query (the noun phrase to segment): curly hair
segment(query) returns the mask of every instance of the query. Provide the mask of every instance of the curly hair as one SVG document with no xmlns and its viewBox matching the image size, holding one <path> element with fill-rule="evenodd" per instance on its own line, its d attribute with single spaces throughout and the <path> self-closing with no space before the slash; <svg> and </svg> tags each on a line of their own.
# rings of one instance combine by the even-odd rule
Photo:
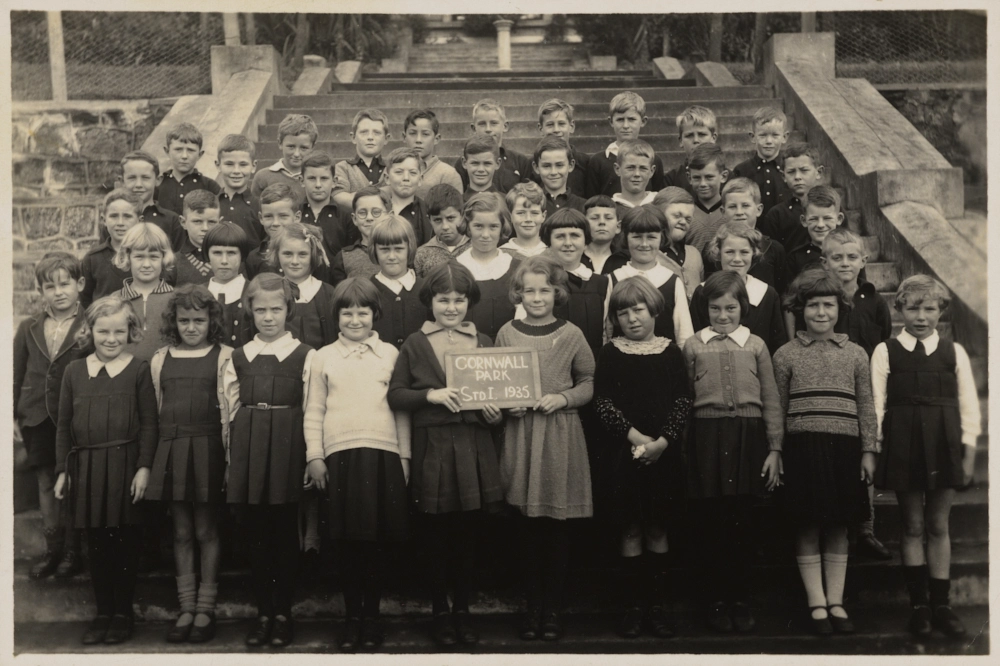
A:
<svg viewBox="0 0 1000 666">
<path fill-rule="evenodd" d="M 98 318 L 113 316 L 124 311 L 126 315 L 128 330 L 127 342 L 131 343 L 143 340 L 143 325 L 130 302 L 117 293 L 114 293 L 94 301 L 87 309 L 85 313 L 85 321 L 81 326 L 75 337 L 78 347 L 83 348 L 93 347 L 93 337 L 92 330 Z"/>
<path fill-rule="evenodd" d="M 907 304 L 918 304 L 929 298 L 937 300 L 942 313 L 946 310 L 952 300 L 949 291 L 941 282 L 930 276 L 923 274 L 916 274 L 903 280 L 897 290 L 894 301 L 894 308 L 898 311 L 902 311 Z"/>
<path fill-rule="evenodd" d="M 847 296 L 840 280 L 830 274 L 824 269 L 820 267 L 812 267 L 804 270 L 793 280 L 783 300 L 784 307 L 797 316 L 801 316 L 806 305 L 810 299 L 833 296 L 837 298 L 839 307 L 838 318 L 845 316 L 852 308 L 851 300 Z"/>
<path fill-rule="evenodd" d="M 565 270 L 553 259 L 544 255 L 536 255 L 521 262 L 515 271 L 510 281 L 509 298 L 512 304 L 516 305 L 521 303 L 525 276 L 529 274 L 544 275 L 548 283 L 555 289 L 555 306 L 560 306 L 566 303 L 569 297 L 569 291 L 568 276 Z"/>
<path fill-rule="evenodd" d="M 205 286 L 196 284 L 187 284 L 177 288 L 173 291 L 163 312 L 160 330 L 161 337 L 171 346 L 180 347 L 183 343 L 177 327 L 177 312 L 180 307 L 188 310 L 202 310 L 207 312 L 209 319 L 209 327 L 206 339 L 210 345 L 222 344 L 225 339 L 225 332 L 223 324 L 223 307 Z"/>
<path fill-rule="evenodd" d="M 732 237 L 741 238 L 747 241 L 750 246 L 753 259 L 761 255 L 760 246 L 762 239 L 762 234 L 757 230 L 741 222 L 728 222 L 721 225 L 706 248 L 705 255 L 714 261 L 720 261 L 722 245 L 727 238 Z"/>
</svg>

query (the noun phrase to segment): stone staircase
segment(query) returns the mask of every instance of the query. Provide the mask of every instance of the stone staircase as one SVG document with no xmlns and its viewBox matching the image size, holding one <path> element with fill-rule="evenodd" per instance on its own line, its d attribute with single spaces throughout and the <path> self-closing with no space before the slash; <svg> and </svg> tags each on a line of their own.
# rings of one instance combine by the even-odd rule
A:
<svg viewBox="0 0 1000 666">
<path fill-rule="evenodd" d="M 465 42 L 431 45 L 414 45 L 409 50 L 408 72 L 430 74 L 445 72 L 486 72 L 495 71 L 497 67 L 497 46 L 495 38 L 484 38 Z M 584 70 L 589 68 L 586 50 L 578 44 L 521 44 L 513 43 L 511 47 L 511 63 L 513 71 L 553 71 Z"/>
<path fill-rule="evenodd" d="M 799 621 L 805 601 L 795 567 L 791 539 L 775 505 L 760 506 L 762 550 L 753 564 L 752 588 L 762 628 L 757 635 L 738 638 L 706 636 L 691 598 L 697 593 L 698 578 L 690 525 L 680 522 L 672 532 L 673 578 L 677 601 L 673 610 L 683 626 L 676 641 L 625 643 L 613 635 L 616 619 L 606 615 L 620 606 L 611 591 L 614 536 L 595 523 L 578 526 L 569 583 L 570 635 L 555 646 L 521 643 L 515 640 L 511 616 L 519 606 L 515 560 L 517 536 L 509 518 L 491 518 L 481 537 L 481 590 L 473 611 L 489 615 L 480 651 L 662 652 L 876 653 L 880 652 L 969 654 L 989 652 L 988 640 L 981 636 L 961 644 L 914 645 L 904 633 L 907 605 L 897 554 L 889 565 L 851 559 L 846 598 L 862 631 L 853 638 L 823 642 L 807 637 Z M 606 121 L 608 100 L 619 90 L 632 89 L 646 99 L 649 121 L 641 136 L 655 147 L 669 170 L 681 162 L 674 119 L 687 105 L 700 104 L 715 110 L 727 164 L 734 165 L 751 155 L 747 134 L 754 111 L 762 105 L 785 106 L 767 87 L 712 88 L 670 84 L 641 72 L 520 72 L 479 76 L 439 73 L 435 75 L 374 75 L 333 94 L 313 97 L 278 96 L 259 129 L 258 164 L 264 169 L 281 156 L 276 141 L 278 123 L 289 112 L 310 114 L 319 126 L 319 146 L 338 160 L 353 156 L 349 135 L 353 115 L 363 107 L 378 107 L 388 115 L 392 137 L 387 149 L 399 146 L 403 119 L 414 108 L 433 107 L 442 123 L 438 155 L 453 162 L 469 132 L 472 105 L 481 97 L 492 96 L 505 105 L 510 127 L 503 145 L 530 155 L 538 141 L 537 108 L 548 97 L 559 96 L 576 106 L 574 145 L 587 153 L 603 149 L 612 135 Z M 15 516 L 15 621 L 19 623 L 21 649 L 42 650 L 76 649 L 75 639 L 48 642 L 38 622 L 72 631 L 94 611 L 87 576 L 61 582 L 27 580 L 28 560 L 42 549 L 39 516 L 29 511 Z M 954 604 L 968 620 L 971 637 L 988 618 L 988 436 L 979 438 L 975 487 L 958 495 L 952 514 Z M 429 603 L 418 562 L 401 556 L 394 567 L 383 608 L 396 627 L 387 644 L 388 651 L 433 651 L 420 625 L 416 628 L 408 621 L 429 615 Z M 334 559 L 326 549 L 322 576 L 300 583 L 295 615 L 304 618 L 338 617 L 343 611 Z M 166 552 L 159 570 L 141 576 L 136 601 L 139 617 L 152 624 L 174 617 L 176 602 L 173 573 Z M 227 621 L 254 616 L 247 572 L 237 547 L 221 577 L 219 617 Z M 845 211 L 848 225 L 863 236 L 870 256 L 867 276 L 890 303 L 901 278 L 897 264 L 882 259 L 879 243 L 858 211 Z M 899 517 L 894 495 L 876 494 L 876 533 L 892 550 L 898 550 Z M 311 651 L 332 649 L 329 633 L 314 626 L 296 649 Z M 985 424 L 987 415 L 985 358 L 973 358 Z M 238 630 L 226 625 L 233 638 L 227 649 L 242 650 Z M 166 647 L 156 636 L 150 647 L 136 646 L 139 651 L 160 651 Z M 952 334 L 947 316 L 941 326 L 943 336 Z M 417 542 L 406 553 L 421 553 Z M 793 128 L 793 139 L 807 138 Z M 162 543 L 171 542 L 165 526 Z"/>
</svg>

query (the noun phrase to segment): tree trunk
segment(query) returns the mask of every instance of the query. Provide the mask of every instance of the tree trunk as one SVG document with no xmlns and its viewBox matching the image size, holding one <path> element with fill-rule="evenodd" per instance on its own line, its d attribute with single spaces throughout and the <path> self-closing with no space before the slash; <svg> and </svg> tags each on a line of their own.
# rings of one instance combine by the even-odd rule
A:
<svg viewBox="0 0 1000 666">
<path fill-rule="evenodd" d="M 665 22 L 661 29 L 662 45 L 661 53 L 662 57 L 670 57 L 670 30 L 668 25 Z"/>
<path fill-rule="evenodd" d="M 755 18 L 754 36 L 751 56 L 756 72 L 761 72 L 763 64 L 763 49 L 766 36 L 767 18 L 767 14 L 763 13 L 756 13 Z"/>
<path fill-rule="evenodd" d="M 256 45 L 256 38 L 255 40 L 256 33 L 255 18 L 253 12 L 244 13 L 245 26 L 246 32 L 246 40 L 248 45 Z"/>
<path fill-rule="evenodd" d="M 299 12 L 296 16 L 296 27 L 293 45 L 293 68 L 300 72 L 303 68 L 303 59 L 309 44 L 309 24 L 307 14 Z"/>
<path fill-rule="evenodd" d="M 336 14 L 334 17 L 334 26 L 333 30 L 335 51 L 335 56 L 338 63 L 344 60 L 344 35 L 343 14 Z"/>
<path fill-rule="evenodd" d="M 723 15 L 720 12 L 711 15 L 709 51 L 708 59 L 713 62 L 722 62 Z"/>
</svg>

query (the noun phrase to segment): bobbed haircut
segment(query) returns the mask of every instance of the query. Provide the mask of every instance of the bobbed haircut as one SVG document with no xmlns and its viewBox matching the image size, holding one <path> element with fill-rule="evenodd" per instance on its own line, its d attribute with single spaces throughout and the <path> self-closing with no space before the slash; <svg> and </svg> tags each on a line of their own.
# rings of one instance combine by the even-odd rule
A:
<svg viewBox="0 0 1000 666">
<path fill-rule="evenodd" d="M 740 322 L 744 322 L 750 311 L 749 299 L 744 278 L 734 271 L 725 270 L 712 273 L 702 286 L 702 305 L 704 309 L 701 315 L 708 321 L 709 306 L 712 301 L 728 295 L 732 297 L 738 302 L 740 309 Z"/>
<path fill-rule="evenodd" d="M 652 205 L 664 212 L 668 206 L 676 204 L 685 204 L 694 205 L 694 199 L 691 193 L 680 187 L 671 186 L 658 191 L 652 202 Z"/>
<path fill-rule="evenodd" d="M 131 343 L 143 340 L 143 325 L 130 302 L 117 293 L 114 293 L 96 300 L 88 307 L 85 313 L 85 320 L 75 336 L 76 343 L 79 348 L 87 348 L 93 346 L 93 329 L 97 320 L 103 317 L 114 316 L 120 313 L 125 312 L 128 330 L 127 342 Z"/>
<path fill-rule="evenodd" d="M 259 205 L 272 204 L 284 201 L 288 201 L 292 204 L 293 210 L 297 210 L 301 204 L 299 197 L 290 185 L 286 183 L 274 183 L 264 188 L 259 197 Z"/>
<path fill-rule="evenodd" d="M 520 262 L 511 279 L 508 296 L 513 305 L 521 304 L 525 278 L 529 274 L 542 275 L 546 277 L 546 281 L 555 289 L 555 306 L 560 306 L 566 303 L 569 297 L 569 289 L 568 276 L 564 268 L 553 259 L 548 256 L 542 254 L 530 257 Z"/>
<path fill-rule="evenodd" d="M 358 202 L 361 198 L 370 197 L 379 197 L 388 212 L 392 207 L 390 194 L 373 185 L 368 185 L 355 192 L 352 201 L 352 212 L 356 212 Z"/>
<path fill-rule="evenodd" d="M 467 158 L 471 155 L 477 155 L 489 153 L 497 157 L 499 156 L 499 145 L 495 136 L 478 133 L 468 139 L 463 148 L 463 158 Z"/>
<path fill-rule="evenodd" d="M 545 116 L 560 112 L 565 113 L 569 122 L 573 122 L 574 112 L 574 107 L 567 102 L 559 98 L 552 98 L 542 103 L 538 110 L 538 124 L 540 125 L 544 122 Z"/>
<path fill-rule="evenodd" d="M 505 195 L 505 203 L 509 210 L 513 210 L 516 203 L 519 198 L 524 198 L 529 204 L 539 206 L 545 209 L 545 196 L 543 190 L 537 183 L 529 181 L 515 184 Z"/>
<path fill-rule="evenodd" d="M 260 273 L 251 280 L 245 289 L 242 300 L 244 310 L 252 315 L 253 300 L 263 292 L 281 292 L 288 312 L 292 311 L 295 305 L 295 292 L 290 281 L 279 274 L 268 272 Z"/>
<path fill-rule="evenodd" d="M 773 122 L 779 122 L 783 125 L 783 129 L 787 129 L 787 118 L 783 111 L 773 107 L 760 107 L 753 116 L 752 127 L 755 133 L 760 126 Z"/>
<path fill-rule="evenodd" d="M 617 164 L 622 165 L 628 156 L 639 156 L 648 159 L 652 165 L 655 158 L 655 152 L 649 143 L 640 139 L 632 139 L 623 141 L 618 145 Z"/>
<path fill-rule="evenodd" d="M 170 346 L 179 346 L 183 344 L 177 325 L 177 312 L 180 307 L 189 310 L 202 310 L 208 314 L 209 322 L 207 340 L 210 345 L 221 344 L 225 341 L 225 333 L 223 321 L 224 312 L 222 306 L 205 286 L 194 284 L 184 284 L 173 291 L 163 312 L 160 330 L 161 338 L 168 342 Z"/>
<path fill-rule="evenodd" d="M 645 204 L 630 209 L 626 212 L 621 221 L 622 231 L 622 238 L 626 247 L 629 234 L 660 233 L 661 237 L 659 248 L 662 251 L 668 247 L 669 241 L 668 223 L 664 214 L 661 210 L 650 204 Z"/>
<path fill-rule="evenodd" d="M 101 206 L 101 216 L 105 215 L 109 205 L 117 201 L 125 201 L 130 204 L 134 208 L 137 218 L 141 212 L 141 202 L 134 194 L 122 188 L 118 188 L 107 194 L 104 199 Z"/>
<path fill-rule="evenodd" d="M 221 162 L 225 153 L 234 152 L 247 152 L 252 162 L 256 159 L 256 152 L 255 143 L 247 137 L 241 134 L 230 134 L 225 136 L 219 144 L 217 151 L 217 159 Z"/>
<path fill-rule="evenodd" d="M 611 197 L 602 194 L 591 197 L 584 203 L 584 211 L 585 213 L 592 208 L 607 208 L 616 209 L 615 203 Z"/>
<path fill-rule="evenodd" d="M 753 258 L 761 254 L 760 247 L 763 237 L 761 232 L 741 222 L 728 222 L 721 224 L 715 235 L 709 243 L 707 256 L 714 261 L 719 261 L 721 257 L 721 249 L 725 240 L 731 237 L 741 238 L 747 241 L 750 246 Z"/>
<path fill-rule="evenodd" d="M 481 295 L 479 286 L 468 268 L 451 259 L 446 263 L 440 265 L 430 271 L 424 278 L 424 282 L 419 294 L 419 298 L 422 304 L 430 310 L 433 299 L 436 295 L 454 292 L 465 295 L 471 308 L 479 302 Z"/>
<path fill-rule="evenodd" d="M 356 132 L 359 125 L 362 120 L 367 119 L 376 122 L 382 122 L 384 132 L 387 139 L 390 135 L 388 118 L 381 110 L 373 108 L 367 108 L 357 112 L 352 121 L 352 134 Z"/>
<path fill-rule="evenodd" d="M 163 270 L 165 271 L 174 265 L 175 257 L 166 233 L 160 227 L 153 223 L 139 222 L 127 231 L 113 260 L 113 264 L 120 270 L 125 271 L 130 270 L 130 256 L 133 251 L 156 251 L 162 254 Z"/>
<path fill-rule="evenodd" d="M 203 146 L 203 137 L 200 131 L 192 123 L 181 123 L 170 128 L 167 133 L 166 138 L 166 147 L 169 148 L 172 142 L 176 141 L 196 144 L 200 150 Z"/>
<path fill-rule="evenodd" d="M 676 117 L 676 125 L 678 132 L 678 139 L 682 137 L 684 130 L 686 126 L 699 127 L 703 127 L 711 131 L 713 134 L 717 132 L 717 119 L 715 114 L 709 109 L 705 107 L 696 105 L 691 105 Z"/>
<path fill-rule="evenodd" d="M 833 207 L 839 213 L 841 210 L 841 198 L 834 188 L 824 185 L 819 185 L 810 189 L 806 197 L 804 208 L 811 206 L 822 208 L 829 208 Z"/>
<path fill-rule="evenodd" d="M 665 299 L 660 291 L 654 287 L 650 281 L 643 276 L 633 276 L 620 281 L 613 287 L 609 303 L 609 314 L 617 328 L 617 313 L 643 303 L 653 317 L 657 317 L 664 313 L 666 305 Z"/>
<path fill-rule="evenodd" d="M 402 146 L 392 150 L 385 159 L 385 164 L 387 169 L 393 165 L 401 163 L 408 159 L 413 159 L 417 162 L 418 169 L 421 174 L 425 171 L 426 166 L 424 160 L 420 155 L 418 149 Z"/>
<path fill-rule="evenodd" d="M 182 209 L 185 213 L 188 211 L 202 212 L 209 209 L 220 210 L 220 203 L 218 197 L 208 190 L 200 189 L 191 192 L 184 196 L 183 206 Z"/>
<path fill-rule="evenodd" d="M 244 230 L 235 223 L 227 221 L 222 221 L 208 230 L 203 241 L 203 249 L 206 258 L 213 246 L 235 247 L 240 250 L 241 260 L 245 259 L 249 252 L 253 249 L 250 240 Z"/>
<path fill-rule="evenodd" d="M 501 121 L 506 122 L 507 119 L 504 107 L 492 98 L 483 98 L 476 102 L 472 111 L 473 120 L 478 113 L 482 112 L 495 111 L 499 114 Z"/>
<path fill-rule="evenodd" d="M 615 95 L 609 103 L 609 117 L 613 117 L 616 113 L 624 113 L 634 108 L 640 116 L 646 117 L 646 104 L 643 98 L 635 92 L 629 91 L 624 91 Z"/>
<path fill-rule="evenodd" d="M 280 251 L 283 244 L 290 240 L 298 240 L 304 242 L 310 250 L 310 272 L 314 271 L 321 266 L 329 266 L 329 259 L 323 246 L 323 231 L 318 227 L 298 222 L 291 222 L 276 231 L 272 240 L 268 245 L 268 249 L 265 256 L 267 263 L 277 271 L 280 267 Z"/>
<path fill-rule="evenodd" d="M 73 281 L 78 281 L 82 276 L 81 262 L 75 255 L 62 251 L 54 251 L 45 254 L 35 265 L 35 276 L 37 285 L 40 289 L 45 282 L 53 281 L 56 274 L 60 271 L 65 271 Z"/>
<path fill-rule="evenodd" d="M 725 183 L 721 195 L 721 199 L 724 207 L 728 195 L 733 194 L 750 194 L 755 204 L 761 204 L 761 198 L 759 185 L 754 181 L 748 178 L 742 177 L 732 179 Z"/>
<path fill-rule="evenodd" d="M 533 162 L 536 166 L 540 161 L 542 156 L 545 152 L 564 151 L 568 161 L 573 159 L 573 154 L 567 139 L 553 135 L 549 135 L 542 138 L 537 145 L 533 155 Z"/>
<path fill-rule="evenodd" d="M 328 169 L 332 177 L 334 173 L 334 163 L 329 154 L 324 151 L 319 150 L 315 150 L 308 153 L 303 160 L 302 169 L 303 177 L 305 174 L 305 170 L 309 168 Z"/>
<path fill-rule="evenodd" d="M 144 162 L 152 165 L 154 174 L 157 178 L 160 174 L 158 159 L 147 152 L 139 150 L 141 151 L 133 151 L 128 153 L 121 159 L 120 164 L 122 171 L 129 162 Z"/>
<path fill-rule="evenodd" d="M 425 199 L 428 214 L 432 216 L 440 215 L 446 208 L 452 208 L 461 213 L 464 204 L 462 195 L 463 194 L 451 185 L 446 183 L 441 183 L 431 187 Z"/>
<path fill-rule="evenodd" d="M 706 168 L 711 164 L 715 164 L 720 174 L 726 170 L 724 153 L 722 149 L 718 144 L 712 143 L 704 143 L 697 146 L 692 152 L 687 167 L 689 171 L 702 170 Z"/>
<path fill-rule="evenodd" d="M 382 308 L 380 296 L 377 288 L 370 279 L 355 277 L 349 277 L 337 284 L 333 294 L 333 312 L 337 318 L 342 309 L 356 307 L 366 307 L 372 309 L 373 320 L 378 320 L 382 314 Z"/>
<path fill-rule="evenodd" d="M 556 211 L 544 221 L 540 229 L 540 239 L 547 245 L 551 245 L 551 236 L 554 230 L 565 228 L 571 228 L 580 229 L 584 234 L 585 242 L 589 245 L 592 241 L 592 234 L 590 226 L 584 214 L 572 208 L 564 207 Z"/>
<path fill-rule="evenodd" d="M 851 310 L 852 304 L 845 292 L 841 281 L 820 267 L 810 267 L 802 271 L 792 282 L 783 300 L 786 309 L 796 315 L 801 315 L 809 299 L 832 296 L 837 298 L 839 308 L 838 319 L 844 317 Z"/>
<path fill-rule="evenodd" d="M 898 288 L 894 300 L 894 307 L 897 311 L 901 311 L 908 305 L 921 303 L 928 299 L 936 299 L 941 311 L 944 312 L 950 304 L 951 300 L 950 292 L 940 281 L 926 274 L 916 274 L 905 279 Z"/>
<path fill-rule="evenodd" d="M 407 266 L 412 266 L 417 248 L 417 242 L 413 226 L 408 220 L 395 215 L 390 215 L 381 217 L 373 226 L 367 250 L 369 258 L 373 264 L 379 264 L 377 248 L 402 243 L 407 244 Z"/>
<path fill-rule="evenodd" d="M 440 123 L 434 111 L 428 108 L 411 111 L 404 120 L 404 126 L 403 133 L 406 134 L 410 126 L 415 125 L 418 120 L 428 120 L 435 135 L 439 134 L 440 128 Z"/>
<path fill-rule="evenodd" d="M 788 159 L 806 156 L 810 158 L 814 166 L 818 167 L 822 164 L 819 152 L 815 147 L 810 144 L 803 142 L 789 143 L 785 147 L 780 158 L 783 166 Z"/>
<path fill-rule="evenodd" d="M 287 136 L 295 136 L 301 134 L 307 134 L 310 138 L 311 144 L 314 145 L 318 137 L 318 128 L 316 124 L 310 116 L 302 114 L 287 114 L 280 123 L 278 129 L 278 141 L 280 145 Z"/>
<path fill-rule="evenodd" d="M 494 192 L 482 192 L 474 195 L 465 203 L 462 212 L 462 221 L 458 228 L 459 234 L 468 235 L 468 226 L 476 213 L 488 213 L 497 215 L 501 223 L 501 235 L 499 243 L 503 243 L 510 238 L 513 233 L 510 213 L 502 196 Z"/>
</svg>

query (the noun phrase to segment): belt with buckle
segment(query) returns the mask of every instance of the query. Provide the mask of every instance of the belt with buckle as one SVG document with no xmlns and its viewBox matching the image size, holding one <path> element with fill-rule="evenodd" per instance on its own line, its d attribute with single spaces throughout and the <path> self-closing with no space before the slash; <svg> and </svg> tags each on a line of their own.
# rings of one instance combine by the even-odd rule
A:
<svg viewBox="0 0 1000 666">
<path fill-rule="evenodd" d="M 251 409 L 266 411 L 278 409 L 287 409 L 293 407 L 290 405 L 274 405 L 262 402 L 254 404 L 247 404 L 242 406 Z"/>
</svg>

